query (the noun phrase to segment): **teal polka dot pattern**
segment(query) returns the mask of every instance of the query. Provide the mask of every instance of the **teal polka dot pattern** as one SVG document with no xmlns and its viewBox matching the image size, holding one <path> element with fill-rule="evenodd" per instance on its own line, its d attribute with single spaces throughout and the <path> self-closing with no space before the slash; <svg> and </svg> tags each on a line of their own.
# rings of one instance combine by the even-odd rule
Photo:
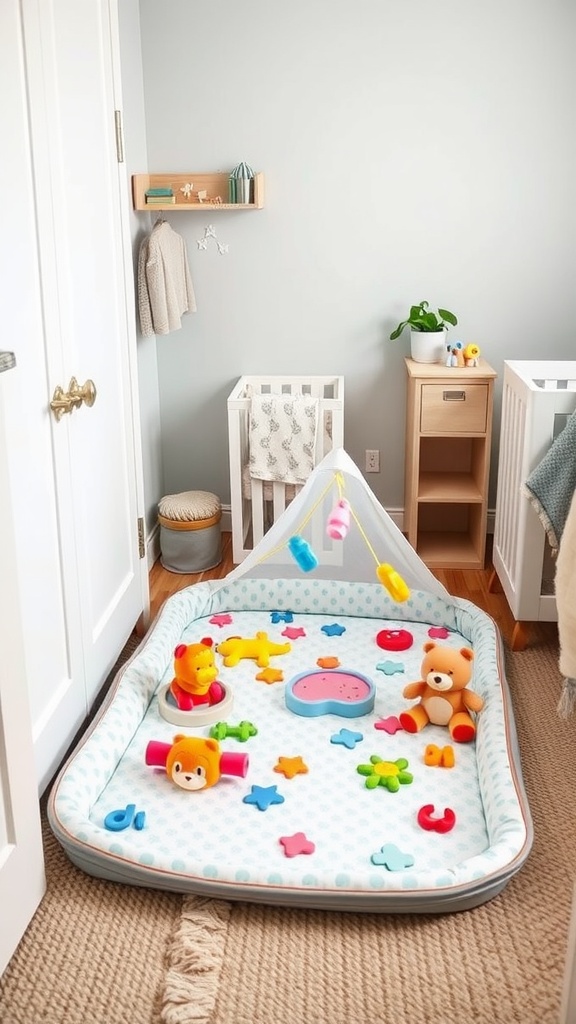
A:
<svg viewBox="0 0 576 1024">
<path fill-rule="evenodd" d="M 459 890 L 522 862 L 531 824 L 522 786 L 513 717 L 504 672 L 501 645 L 492 620 L 470 603 L 413 591 L 408 602 L 397 606 L 380 585 L 306 579 L 241 580 L 216 587 L 210 583 L 191 586 L 167 601 L 144 646 L 118 676 L 112 700 L 61 776 L 51 799 L 51 824 L 64 847 L 70 836 L 83 847 L 83 858 L 98 862 L 125 881 L 129 864 L 149 868 L 149 879 L 173 880 L 181 888 L 195 880 L 212 879 L 225 885 L 270 887 L 295 892 L 312 889 L 322 893 L 415 893 L 445 888 Z M 270 684 L 255 680 L 260 669 L 250 659 L 226 669 L 216 653 L 220 679 L 232 688 L 234 703 L 229 722 L 252 721 L 259 732 L 245 743 L 228 738 L 221 749 L 250 755 L 247 778 L 225 776 L 212 789 L 194 794 L 172 785 L 163 769 L 148 768 L 143 757 L 149 740 L 171 742 L 177 730 L 159 715 L 156 693 L 171 679 L 174 647 L 210 636 L 216 644 L 230 635 L 250 637 L 263 630 L 273 642 L 284 643 L 285 621 L 271 622 L 270 609 L 289 610 L 305 634 L 292 640 L 290 653 L 270 660 L 285 680 Z M 452 770 L 424 765 L 424 746 L 451 742 L 447 730 L 431 725 L 418 735 L 374 729 L 377 720 L 397 715 L 412 703 L 402 697 L 403 686 L 420 678 L 420 665 L 430 626 L 445 626 L 450 632 L 444 643 L 454 647 L 473 646 L 475 656 L 471 688 L 485 699 L 474 744 L 453 744 L 457 762 Z M 345 719 L 332 715 L 305 718 L 286 709 L 284 685 L 300 672 L 317 670 L 318 658 L 337 658 L 342 667 L 369 677 L 377 690 L 371 714 Z M 375 754 L 388 761 L 406 758 L 415 781 L 394 794 L 383 787 L 368 791 L 355 766 Z M 382 628 L 411 630 L 415 640 L 410 649 L 396 656 L 405 671 L 388 676 L 377 670 L 382 654 L 375 637 Z M 448 834 L 426 832 L 417 825 L 418 808 L 431 802 L 439 815 L 449 806 L 456 814 L 456 827 Z M 130 804 L 146 814 L 145 828 L 112 833 L 102 826 L 107 814 Z M 415 859 L 410 870 L 392 872 L 371 863 L 371 854 L 390 841 Z M 285 801 L 256 814 L 243 800 L 253 787 L 278 787 Z M 279 838 L 301 832 L 316 846 L 313 854 L 286 857 Z M 329 742 L 342 726 L 363 735 L 362 752 Z M 275 770 L 280 758 L 302 758 L 309 771 L 288 778 Z M 214 614 L 229 612 L 233 623 L 222 627 L 208 621 Z M 326 636 L 323 625 L 342 625 L 345 631 Z M 207 737 L 209 727 L 188 730 Z"/>
</svg>

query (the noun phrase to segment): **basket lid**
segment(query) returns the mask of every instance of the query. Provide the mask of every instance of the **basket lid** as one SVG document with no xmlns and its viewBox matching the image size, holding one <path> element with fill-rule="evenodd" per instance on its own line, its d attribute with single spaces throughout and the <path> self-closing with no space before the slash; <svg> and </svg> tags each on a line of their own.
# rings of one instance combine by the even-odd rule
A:
<svg viewBox="0 0 576 1024">
<path fill-rule="evenodd" d="M 199 490 L 193 490 L 171 495 L 164 496 L 159 503 L 158 509 L 161 517 L 174 521 L 189 522 L 209 519 L 215 516 L 219 516 L 221 509 L 220 499 L 213 493 Z"/>
</svg>

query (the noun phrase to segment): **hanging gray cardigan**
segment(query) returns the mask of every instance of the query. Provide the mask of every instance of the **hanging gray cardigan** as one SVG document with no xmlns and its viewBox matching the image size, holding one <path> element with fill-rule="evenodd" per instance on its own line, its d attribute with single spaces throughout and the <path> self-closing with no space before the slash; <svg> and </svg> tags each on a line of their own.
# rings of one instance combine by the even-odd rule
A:
<svg viewBox="0 0 576 1024">
<path fill-rule="evenodd" d="M 142 336 L 164 335 L 181 328 L 181 317 L 184 313 L 196 311 L 196 303 L 188 263 L 184 239 L 174 231 L 166 221 L 159 221 L 148 236 L 141 242 L 138 265 L 138 302 Z"/>
</svg>

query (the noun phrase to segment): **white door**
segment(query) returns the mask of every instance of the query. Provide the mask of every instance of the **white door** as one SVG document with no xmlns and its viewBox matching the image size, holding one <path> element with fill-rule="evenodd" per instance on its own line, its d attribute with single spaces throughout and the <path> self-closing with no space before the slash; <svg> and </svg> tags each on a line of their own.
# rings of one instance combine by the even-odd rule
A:
<svg viewBox="0 0 576 1024">
<path fill-rule="evenodd" d="M 0 818 L 0 975 L 4 969 L 44 893 L 45 885 L 36 778 L 33 768 L 33 754 L 24 665 L 24 633 L 20 613 L 15 539 L 10 505 L 3 500 L 0 505 Z M 16 373 L 5 357 L 5 353 L 0 352 L 0 494 L 6 495 L 10 488 L 8 451 L 6 428 L 8 398 L 12 381 L 5 378 Z"/>
<path fill-rule="evenodd" d="M 12 299 L 8 307 L 8 336 L 25 387 L 20 419 L 24 435 L 12 457 L 12 495 L 26 633 L 25 658 L 37 775 L 41 790 L 49 782 L 140 614 L 148 611 L 147 566 L 139 551 L 138 523 L 143 503 L 138 426 L 136 356 L 125 168 L 117 159 L 114 111 L 122 108 L 115 84 L 118 80 L 116 8 L 111 0 L 2 0 L 0 8 L 11 32 L 0 31 L 0 62 L 3 96 L 11 101 L 1 105 L 0 122 L 3 150 L 0 185 L 6 199 L 3 209 L 6 237 L 17 241 L 4 247 L 10 258 L 3 283 Z M 72 376 L 82 385 L 91 378 L 98 392 L 92 408 L 83 404 L 57 421 L 49 405 L 58 385 L 67 393 Z M 5 121 L 19 144 L 6 145 Z"/>
</svg>

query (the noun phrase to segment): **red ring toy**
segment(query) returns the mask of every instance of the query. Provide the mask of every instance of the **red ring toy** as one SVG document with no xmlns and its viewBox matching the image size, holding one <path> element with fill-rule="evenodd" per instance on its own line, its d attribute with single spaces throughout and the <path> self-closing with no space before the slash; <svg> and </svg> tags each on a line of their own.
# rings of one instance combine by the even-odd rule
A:
<svg viewBox="0 0 576 1024">
<path fill-rule="evenodd" d="M 394 652 L 398 652 L 406 650 L 412 646 L 413 642 L 413 635 L 408 631 L 404 629 L 395 630 L 385 629 L 379 632 L 376 637 L 376 643 L 382 649 Z"/>
</svg>

